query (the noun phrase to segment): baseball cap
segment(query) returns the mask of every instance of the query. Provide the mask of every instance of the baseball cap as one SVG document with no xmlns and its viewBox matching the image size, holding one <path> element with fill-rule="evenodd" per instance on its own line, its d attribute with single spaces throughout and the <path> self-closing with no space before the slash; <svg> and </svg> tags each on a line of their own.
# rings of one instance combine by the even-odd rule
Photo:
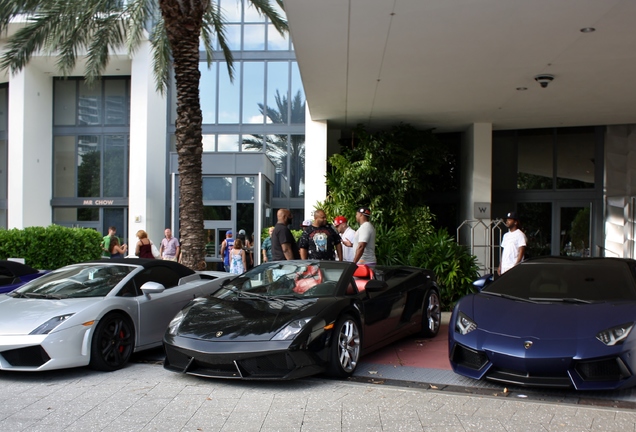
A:
<svg viewBox="0 0 636 432">
<path fill-rule="evenodd" d="M 227 231 L 226 232 L 226 237 L 227 235 L 231 235 L 234 233 L 230 230 L 229 230 Z"/>
<path fill-rule="evenodd" d="M 361 207 L 359 208 L 358 208 L 357 212 L 361 213 L 369 217 L 371 216 L 371 212 L 369 208 L 367 207 Z"/>
<path fill-rule="evenodd" d="M 307 227 L 311 225 L 311 220 L 304 220 L 301 224 L 302 227 Z"/>
<path fill-rule="evenodd" d="M 514 211 L 512 212 L 508 212 L 505 217 L 504 219 L 510 219 L 519 220 L 519 218 L 516 211 L 515 213 Z"/>
<path fill-rule="evenodd" d="M 242 230 L 239 230 L 238 234 L 241 235 L 246 235 L 246 231 L 244 229 L 240 229 Z"/>
<path fill-rule="evenodd" d="M 337 216 L 334 220 L 334 226 L 336 226 L 336 227 L 343 223 L 347 223 L 348 221 L 346 217 L 342 216 Z"/>
</svg>

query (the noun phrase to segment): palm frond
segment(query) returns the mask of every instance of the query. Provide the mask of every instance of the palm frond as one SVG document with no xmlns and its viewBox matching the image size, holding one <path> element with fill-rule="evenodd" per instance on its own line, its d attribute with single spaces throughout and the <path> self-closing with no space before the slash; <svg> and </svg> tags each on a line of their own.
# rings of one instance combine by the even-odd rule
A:
<svg viewBox="0 0 636 432">
<path fill-rule="evenodd" d="M 233 56 L 228 44 L 225 30 L 224 21 L 220 8 L 216 3 L 212 3 L 204 15 L 203 18 L 202 34 L 209 34 L 213 30 L 217 37 L 220 46 L 223 52 L 226 61 L 228 73 L 231 82 L 233 82 L 234 77 Z M 208 55 L 208 62 L 212 59 L 212 49 L 206 46 L 206 52 Z"/>
<path fill-rule="evenodd" d="M 260 14 L 265 16 L 269 19 L 276 29 L 281 35 L 285 35 L 289 30 L 287 21 L 272 7 L 269 0 L 248 0 L 255 8 Z M 283 8 L 282 1 L 277 1 L 282 10 Z"/>
<path fill-rule="evenodd" d="M 124 14 L 127 18 L 125 25 L 128 27 L 128 31 L 126 43 L 126 47 L 132 55 L 144 37 L 144 31 L 152 20 L 158 20 L 160 16 L 160 12 L 155 1 L 137 0 L 134 1 L 129 1 L 125 7 Z"/>
<path fill-rule="evenodd" d="M 169 84 L 170 77 L 171 49 L 166 30 L 162 17 L 159 17 L 157 20 L 150 36 L 150 41 L 153 48 L 153 70 L 156 80 L 156 90 L 162 94 L 164 94 Z"/>
</svg>

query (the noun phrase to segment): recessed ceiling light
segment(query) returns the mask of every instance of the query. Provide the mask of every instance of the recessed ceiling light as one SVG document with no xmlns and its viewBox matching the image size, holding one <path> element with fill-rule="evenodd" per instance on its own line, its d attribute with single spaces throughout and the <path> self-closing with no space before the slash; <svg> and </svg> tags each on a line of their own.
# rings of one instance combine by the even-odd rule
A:
<svg viewBox="0 0 636 432">
<path fill-rule="evenodd" d="M 591 33 L 596 31 L 596 29 L 592 27 L 585 27 L 580 29 L 580 31 L 583 33 Z"/>
<path fill-rule="evenodd" d="M 526 91 L 527 89 L 527 87 L 517 87 L 516 90 L 519 91 Z"/>
</svg>

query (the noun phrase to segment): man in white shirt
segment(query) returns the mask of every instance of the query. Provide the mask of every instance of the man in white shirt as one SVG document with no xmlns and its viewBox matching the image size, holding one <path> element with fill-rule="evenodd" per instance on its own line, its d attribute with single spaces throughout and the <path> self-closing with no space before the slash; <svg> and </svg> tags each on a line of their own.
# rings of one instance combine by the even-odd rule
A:
<svg viewBox="0 0 636 432">
<path fill-rule="evenodd" d="M 505 224 L 509 230 L 503 237 L 501 245 L 502 249 L 501 261 L 498 270 L 498 274 L 501 275 L 522 261 L 524 257 L 527 242 L 525 234 L 521 231 L 519 219 L 516 212 L 510 212 L 506 215 Z"/>
<path fill-rule="evenodd" d="M 376 265 L 375 246 L 375 229 L 369 221 L 371 214 L 370 208 L 365 207 L 360 207 L 356 213 L 356 220 L 360 226 L 358 230 L 356 231 L 353 244 L 354 256 L 353 262 L 359 264 L 364 264 L 372 267 Z"/>
<path fill-rule="evenodd" d="M 353 262 L 354 256 L 355 256 L 353 247 L 356 231 L 351 228 L 348 224 L 347 218 L 343 216 L 337 216 L 334 220 L 333 226 L 334 226 L 340 235 L 342 244 L 343 256 L 343 261 Z"/>
</svg>

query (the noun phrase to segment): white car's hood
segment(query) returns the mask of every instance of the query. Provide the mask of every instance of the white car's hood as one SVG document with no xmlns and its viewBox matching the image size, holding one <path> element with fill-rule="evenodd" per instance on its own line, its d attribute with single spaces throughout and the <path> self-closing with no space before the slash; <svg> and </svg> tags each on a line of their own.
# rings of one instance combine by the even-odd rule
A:
<svg viewBox="0 0 636 432">
<path fill-rule="evenodd" d="M 0 335 L 4 336 L 11 335 L 23 335 L 28 334 L 40 325 L 54 317 L 78 312 L 99 301 L 103 301 L 103 297 L 58 300 L 48 299 L 36 299 L 14 298 L 4 295 L 0 295 Z"/>
</svg>

